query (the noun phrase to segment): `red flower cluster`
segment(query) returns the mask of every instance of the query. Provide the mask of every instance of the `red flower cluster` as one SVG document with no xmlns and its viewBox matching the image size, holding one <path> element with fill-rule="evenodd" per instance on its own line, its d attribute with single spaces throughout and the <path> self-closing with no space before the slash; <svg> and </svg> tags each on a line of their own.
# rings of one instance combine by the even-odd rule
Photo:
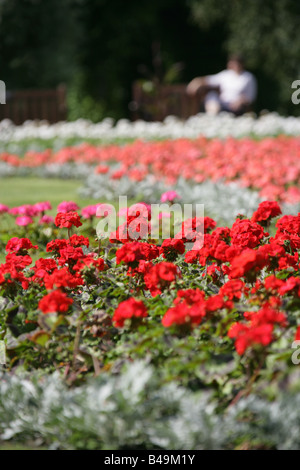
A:
<svg viewBox="0 0 300 470">
<path fill-rule="evenodd" d="M 56 215 L 55 220 L 55 225 L 60 228 L 70 228 L 73 226 L 78 227 L 82 225 L 81 220 L 80 222 L 80 217 L 77 212 L 73 211 L 70 211 L 70 212 L 63 213 L 65 212 L 60 212 Z"/>
<path fill-rule="evenodd" d="M 287 323 L 286 315 L 282 312 L 271 308 L 267 305 L 266 305 L 256 312 L 246 312 L 244 315 L 247 320 L 249 320 L 248 323 L 235 322 L 229 329 L 228 336 L 231 338 L 235 338 L 235 346 L 239 355 L 243 354 L 250 346 L 257 345 L 261 345 L 266 346 L 274 340 L 273 332 L 275 324 L 285 327 Z"/>
<path fill-rule="evenodd" d="M 234 281 L 230 281 L 226 284 L 224 284 L 224 290 L 218 294 L 205 298 L 205 293 L 199 289 L 178 290 L 177 296 L 174 300 L 174 306 L 167 310 L 162 320 L 162 324 L 167 327 L 174 325 L 184 325 L 190 328 L 200 324 L 204 317 L 222 309 L 233 309 L 233 302 L 227 298 L 241 297 L 244 284 L 234 285 Z"/>
<path fill-rule="evenodd" d="M 15 253 L 11 253 L 6 256 L 5 263 L 0 265 L 0 285 L 8 284 L 12 285 L 15 283 L 21 283 L 23 289 L 27 289 L 29 284 L 29 280 L 27 278 L 23 273 L 24 269 L 32 263 L 32 258 L 28 255 L 16 255 Z"/>
<path fill-rule="evenodd" d="M 66 288 L 75 288 L 80 285 L 84 285 L 84 281 L 78 274 L 74 275 L 69 272 L 67 268 L 58 269 L 54 270 L 51 274 L 46 273 L 44 280 L 44 284 L 47 290 L 51 290 L 55 288 L 59 289 Z"/>
<path fill-rule="evenodd" d="M 29 239 L 27 238 L 22 238 L 14 237 L 9 240 L 9 241 L 6 246 L 6 251 L 9 253 L 21 254 L 25 254 L 27 253 L 29 249 L 38 249 L 38 245 L 33 245 Z"/>
<path fill-rule="evenodd" d="M 126 214 L 126 221 L 118 227 L 116 231 L 111 233 L 109 238 L 111 243 L 126 243 L 130 241 L 135 241 L 149 238 L 148 237 L 151 232 L 151 226 L 150 222 L 151 218 L 151 213 L 150 209 L 148 205 L 143 203 L 139 203 L 132 206 L 127 210 Z"/>
<path fill-rule="evenodd" d="M 42 298 L 39 302 L 38 306 L 41 311 L 45 314 L 50 313 L 66 313 L 73 302 L 72 298 L 67 297 L 67 294 L 58 290 L 54 290 Z"/>
<path fill-rule="evenodd" d="M 113 321 L 116 327 L 123 328 L 126 323 L 126 321 L 134 319 L 139 319 L 147 317 L 148 315 L 147 309 L 142 301 L 134 299 L 135 298 L 131 298 L 122 302 L 121 302 L 115 311 L 113 315 Z"/>
<path fill-rule="evenodd" d="M 122 262 L 128 265 L 132 269 L 136 269 L 139 265 L 140 261 L 151 261 L 159 256 L 159 248 L 153 244 L 140 242 L 128 242 L 116 251 L 116 261 L 118 265 Z"/>
<path fill-rule="evenodd" d="M 168 262 L 160 262 L 154 265 L 150 265 L 146 272 L 144 276 L 144 281 L 146 286 L 150 291 L 153 296 L 159 295 L 165 288 L 169 287 L 171 283 L 181 276 L 180 270 L 177 266 L 172 263 Z"/>
<path fill-rule="evenodd" d="M 85 255 L 81 247 L 84 246 L 89 247 L 89 239 L 86 237 L 73 234 L 69 240 L 65 239 L 57 239 L 52 241 L 47 244 L 46 249 L 47 252 L 53 252 L 58 261 L 58 265 L 62 266 L 66 265 L 74 271 L 82 269 L 88 265 L 96 265 L 95 260 L 92 253 Z M 104 261 L 103 263 L 103 269 L 104 267 Z M 99 262 L 98 265 L 99 268 Z"/>
<path fill-rule="evenodd" d="M 247 219 L 237 219 L 233 225 L 230 232 L 231 240 L 231 244 L 243 248 L 254 248 L 258 246 L 263 238 L 268 236 L 269 234 L 264 232 L 263 228 L 258 224 Z"/>
<path fill-rule="evenodd" d="M 189 328 L 200 324 L 204 316 L 206 315 L 205 302 L 204 298 L 205 296 L 204 292 L 198 289 L 189 289 L 187 290 L 180 290 L 177 292 L 177 296 L 174 302 L 174 306 L 167 310 L 162 320 L 163 326 L 168 327 L 175 325 L 183 325 Z"/>
<path fill-rule="evenodd" d="M 254 222 L 260 223 L 262 225 L 267 225 L 270 220 L 275 217 L 279 216 L 282 212 L 279 205 L 276 201 L 262 201 L 264 202 L 260 203 L 258 208 L 253 214 L 251 220 Z"/>
<path fill-rule="evenodd" d="M 183 254 L 185 251 L 185 246 L 183 240 L 174 238 L 174 239 L 170 238 L 164 240 L 160 248 L 159 252 L 163 257 L 169 261 L 175 261 L 179 254 Z"/>
</svg>

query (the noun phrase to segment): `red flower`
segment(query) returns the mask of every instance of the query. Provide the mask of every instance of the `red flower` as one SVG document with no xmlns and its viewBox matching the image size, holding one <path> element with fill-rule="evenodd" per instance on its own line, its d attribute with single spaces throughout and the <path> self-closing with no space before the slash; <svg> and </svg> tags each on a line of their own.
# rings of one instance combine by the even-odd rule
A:
<svg viewBox="0 0 300 470">
<path fill-rule="evenodd" d="M 258 224 L 247 219 L 237 219 L 233 225 L 231 229 L 231 241 L 232 245 L 236 245 L 240 246 L 244 248 L 254 248 L 259 245 L 261 240 L 269 234 L 264 232 L 263 228 Z"/>
<path fill-rule="evenodd" d="M 56 263 L 55 260 L 51 259 L 45 259 L 41 258 L 37 260 L 36 260 L 34 269 L 43 269 L 47 272 L 51 272 L 58 267 Z"/>
<path fill-rule="evenodd" d="M 236 322 L 231 327 L 227 335 L 231 338 L 236 338 L 235 342 L 235 346 L 238 354 L 241 355 L 252 345 L 261 345 L 265 346 L 271 343 L 273 339 L 273 324 L 263 324 L 255 327 Z"/>
<path fill-rule="evenodd" d="M 144 279 L 146 286 L 150 291 L 153 296 L 160 294 L 163 289 L 169 286 L 171 282 L 175 281 L 177 277 L 181 275 L 180 271 L 178 267 L 172 263 L 168 262 L 160 262 L 159 264 L 153 265 L 145 275 Z"/>
<path fill-rule="evenodd" d="M 14 237 L 9 240 L 9 241 L 6 246 L 6 251 L 10 253 L 14 253 L 18 254 L 18 253 L 22 252 L 22 254 L 32 248 L 36 249 L 39 247 L 36 245 L 32 245 L 32 242 L 27 238 L 22 238 Z"/>
<path fill-rule="evenodd" d="M 88 255 L 84 257 L 79 259 L 75 265 L 73 266 L 73 270 L 76 271 L 81 271 L 85 269 L 86 268 L 93 268 L 97 270 L 97 271 L 101 271 L 105 270 L 107 266 L 102 258 L 96 258 L 90 255 Z"/>
<path fill-rule="evenodd" d="M 295 338 L 295 341 L 300 341 L 300 326 L 298 326 L 296 332 L 294 340 Z"/>
<path fill-rule="evenodd" d="M 73 247 L 78 247 L 83 245 L 87 247 L 89 247 L 89 240 L 88 238 L 81 235 L 80 235 L 75 234 L 70 237 L 69 242 Z"/>
<path fill-rule="evenodd" d="M 269 275 L 271 276 L 266 277 L 264 281 L 265 288 L 270 291 L 278 293 L 279 288 L 281 288 L 285 283 L 283 280 L 279 279 L 274 275 Z"/>
<path fill-rule="evenodd" d="M 281 233 L 285 233 L 298 235 L 300 232 L 300 214 L 299 212 L 297 216 L 289 215 L 285 215 L 278 220 L 275 225 Z"/>
<path fill-rule="evenodd" d="M 193 249 L 191 250 L 186 252 L 185 257 L 185 262 L 191 264 L 198 264 L 199 262 L 199 256 L 200 250 L 193 250 Z"/>
<path fill-rule="evenodd" d="M 66 247 L 61 249 L 59 253 L 60 255 L 58 262 L 61 266 L 67 263 L 69 265 L 74 265 L 77 261 L 85 256 L 83 252 L 81 247 L 66 246 Z"/>
<path fill-rule="evenodd" d="M 170 239 L 165 239 L 162 244 L 159 251 L 159 254 L 162 254 L 163 257 L 169 261 L 173 261 L 177 258 L 179 254 L 183 254 L 185 250 L 185 246 L 183 240 L 179 239 L 175 239 L 169 238 Z"/>
<path fill-rule="evenodd" d="M 31 269 L 34 271 L 34 275 L 29 279 L 32 281 L 36 281 L 40 283 L 42 286 L 45 275 L 52 272 L 57 268 L 57 264 L 55 260 L 53 259 L 38 259 L 35 264 L 35 266 Z"/>
<path fill-rule="evenodd" d="M 71 211 L 66 213 L 60 212 L 56 215 L 55 220 L 55 225 L 60 228 L 68 228 L 68 229 L 74 226 L 78 227 L 82 225 L 80 218 L 77 212 L 73 211 Z"/>
<path fill-rule="evenodd" d="M 52 274 L 46 274 L 44 281 L 46 289 L 50 290 L 54 288 L 59 288 L 64 287 L 73 288 L 84 284 L 83 279 L 78 276 L 74 276 L 65 268 L 55 270 Z"/>
<path fill-rule="evenodd" d="M 50 313 L 63 313 L 67 312 L 70 306 L 73 302 L 73 300 L 67 297 L 67 295 L 59 290 L 55 290 L 43 297 L 39 302 L 38 306 L 41 311 L 45 314 Z"/>
<path fill-rule="evenodd" d="M 246 319 L 251 321 L 251 326 L 256 326 L 268 323 L 273 324 L 277 323 L 284 327 L 287 326 L 287 318 L 285 313 L 279 311 L 272 308 L 265 304 L 261 309 L 256 312 L 244 312 L 244 316 Z"/>
<path fill-rule="evenodd" d="M 284 282 L 283 280 L 281 286 L 279 286 L 278 293 L 281 295 L 283 295 L 288 292 L 296 293 L 299 297 L 300 291 L 300 279 L 299 277 L 295 278 L 296 277 L 290 277 Z"/>
<path fill-rule="evenodd" d="M 191 305 L 198 303 L 204 302 L 205 295 L 204 292 L 197 288 L 195 289 L 178 290 L 177 295 L 177 296 L 174 301 L 175 305 L 180 303 L 184 301 L 186 304 Z"/>
<path fill-rule="evenodd" d="M 229 338 L 236 338 L 235 345 L 238 354 L 243 354 L 248 347 L 259 344 L 265 346 L 271 343 L 274 339 L 273 335 L 274 325 L 278 324 L 282 327 L 287 327 L 287 318 L 285 314 L 271 307 L 269 303 L 266 303 L 259 311 L 245 312 L 244 317 L 248 320 L 247 324 L 239 322 L 233 324 L 230 328 L 228 334 Z"/>
<path fill-rule="evenodd" d="M 15 253 L 11 253 L 6 255 L 6 263 L 10 264 L 11 265 L 16 269 L 18 270 L 22 270 L 24 269 L 32 263 L 32 258 L 28 255 L 16 255 Z"/>
<path fill-rule="evenodd" d="M 125 321 L 135 318 L 144 318 L 148 316 L 147 310 L 145 306 L 142 301 L 137 300 L 133 298 L 131 298 L 122 302 L 121 302 L 115 311 L 113 317 L 113 321 L 116 327 L 120 327 L 120 328 L 124 327 Z"/>
<path fill-rule="evenodd" d="M 267 263 L 266 257 L 261 253 L 257 250 L 249 249 L 245 249 L 240 255 L 235 257 L 232 261 L 231 265 L 230 278 L 251 277 L 251 281 L 255 276 Z"/>
<path fill-rule="evenodd" d="M 185 242 L 196 242 L 196 240 L 202 241 L 204 233 L 210 232 L 216 226 L 216 222 L 212 219 L 208 217 L 195 217 L 186 220 L 182 223 L 182 227 L 180 232 L 175 235 L 175 239 L 181 239 Z"/>
<path fill-rule="evenodd" d="M 212 296 L 207 299 L 205 307 L 208 312 L 212 312 L 220 309 L 224 307 L 225 305 L 225 303 L 222 296 L 218 294 L 213 296 Z"/>
<path fill-rule="evenodd" d="M 116 261 L 118 265 L 123 262 L 132 268 L 136 268 L 141 260 L 149 261 L 158 257 L 159 255 L 159 249 L 154 245 L 149 243 L 145 243 L 136 241 L 137 242 L 130 242 L 126 243 L 120 248 L 116 252 Z"/>
<path fill-rule="evenodd" d="M 29 255 L 22 256 L 20 255 L 18 256 L 13 253 L 6 256 L 6 263 L 0 265 L 0 284 L 13 284 L 14 281 L 19 282 L 22 284 L 23 289 L 27 289 L 29 284 L 29 280 L 25 277 L 22 271 L 25 267 L 31 264 L 32 260 Z"/>
<path fill-rule="evenodd" d="M 266 224 L 268 222 L 273 218 L 281 214 L 282 213 L 279 204 L 275 201 L 265 201 L 261 203 L 260 203 L 257 210 L 253 213 L 251 220 L 253 222 L 257 222 L 262 224 Z"/>
<path fill-rule="evenodd" d="M 46 247 L 46 251 L 49 252 L 54 252 L 59 253 L 59 251 L 63 248 L 67 247 L 69 244 L 68 240 L 64 239 L 56 239 L 49 242 Z"/>
<path fill-rule="evenodd" d="M 245 287 L 244 281 L 236 279 L 238 280 L 231 280 L 225 283 L 220 289 L 219 294 L 220 294 L 224 297 L 226 297 L 230 300 L 239 300 Z"/>
<path fill-rule="evenodd" d="M 200 323 L 205 315 L 205 307 L 203 303 L 195 304 L 191 306 L 185 301 L 183 301 L 174 306 L 167 310 L 162 320 L 163 326 L 168 327 L 175 325 L 186 325 L 191 326 L 200 324 Z"/>
</svg>

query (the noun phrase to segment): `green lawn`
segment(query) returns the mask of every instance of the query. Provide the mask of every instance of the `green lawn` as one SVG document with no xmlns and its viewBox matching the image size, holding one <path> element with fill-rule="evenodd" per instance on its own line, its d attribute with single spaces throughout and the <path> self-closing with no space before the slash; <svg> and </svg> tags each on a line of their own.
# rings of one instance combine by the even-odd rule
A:
<svg viewBox="0 0 300 470">
<path fill-rule="evenodd" d="M 10 207 L 18 206 L 24 204 L 31 204 L 42 201 L 50 201 L 53 208 L 52 215 L 56 213 L 56 209 L 58 204 L 63 201 L 76 201 L 80 207 L 104 201 L 98 201 L 94 199 L 84 199 L 79 196 L 78 190 L 82 183 L 77 180 L 48 179 L 44 178 L 28 177 L 9 177 L 0 179 L 0 203 L 8 205 Z"/>
</svg>

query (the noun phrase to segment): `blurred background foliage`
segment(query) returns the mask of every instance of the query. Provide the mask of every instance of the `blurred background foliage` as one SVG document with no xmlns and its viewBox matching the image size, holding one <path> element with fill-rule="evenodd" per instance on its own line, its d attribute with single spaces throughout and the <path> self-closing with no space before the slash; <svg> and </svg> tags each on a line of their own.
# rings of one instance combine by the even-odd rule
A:
<svg viewBox="0 0 300 470">
<path fill-rule="evenodd" d="M 53 88 L 64 82 L 68 90 L 69 119 L 86 118 L 96 121 L 108 116 L 117 119 L 130 116 L 128 105 L 132 95 L 132 84 L 137 78 L 171 83 L 187 82 L 196 76 L 215 73 L 225 68 L 228 52 L 240 52 L 245 55 L 247 68 L 256 75 L 258 82 L 258 95 L 256 111 L 266 109 L 286 115 L 299 115 L 299 108 L 291 102 L 291 83 L 300 76 L 298 55 L 300 47 L 300 39 L 297 33 L 300 17 L 300 3 L 296 0 L 253 0 L 246 2 L 238 0 L 154 0 L 150 2 L 142 0 L 62 0 L 0 0 L 0 79 L 5 81 L 7 89 L 42 88 Z"/>
</svg>

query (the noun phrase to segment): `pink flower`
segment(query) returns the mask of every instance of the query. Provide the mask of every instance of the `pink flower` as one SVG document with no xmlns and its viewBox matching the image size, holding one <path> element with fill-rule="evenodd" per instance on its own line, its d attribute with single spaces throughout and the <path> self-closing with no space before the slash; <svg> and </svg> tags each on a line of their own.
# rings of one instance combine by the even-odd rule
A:
<svg viewBox="0 0 300 470">
<path fill-rule="evenodd" d="M 180 197 L 176 191 L 172 190 L 168 191 L 167 191 L 161 195 L 161 202 L 172 202 L 177 198 L 179 199 Z"/>
<path fill-rule="evenodd" d="M 16 221 L 15 221 L 18 226 L 26 226 L 33 223 L 34 222 L 32 218 L 28 216 L 24 215 L 26 216 L 21 216 L 16 218 Z"/>
<path fill-rule="evenodd" d="M 80 208 L 79 207 L 76 202 L 70 201 L 63 201 L 63 202 L 59 204 L 57 208 L 57 212 L 65 213 L 70 212 L 76 211 Z"/>
<path fill-rule="evenodd" d="M 44 213 L 45 211 L 53 209 L 49 201 L 44 201 L 46 202 L 39 202 L 33 205 L 35 206 L 33 206 L 37 211 L 39 213 Z"/>
<path fill-rule="evenodd" d="M 81 212 L 82 213 L 82 217 L 86 219 L 91 219 L 97 215 L 97 211 L 101 204 L 97 204 L 95 205 L 90 205 L 83 208 Z"/>
<path fill-rule="evenodd" d="M 39 223 L 40 224 L 42 225 L 45 224 L 49 225 L 54 223 L 54 218 L 48 215 L 44 215 L 40 218 Z"/>
<path fill-rule="evenodd" d="M 7 212 L 9 212 L 9 207 L 5 205 L 0 203 L 0 214 Z"/>
<path fill-rule="evenodd" d="M 37 215 L 38 214 L 38 210 L 32 205 L 27 204 L 16 207 L 15 207 L 9 210 L 9 213 L 13 215 L 25 216 L 29 217 L 33 217 Z"/>
</svg>

